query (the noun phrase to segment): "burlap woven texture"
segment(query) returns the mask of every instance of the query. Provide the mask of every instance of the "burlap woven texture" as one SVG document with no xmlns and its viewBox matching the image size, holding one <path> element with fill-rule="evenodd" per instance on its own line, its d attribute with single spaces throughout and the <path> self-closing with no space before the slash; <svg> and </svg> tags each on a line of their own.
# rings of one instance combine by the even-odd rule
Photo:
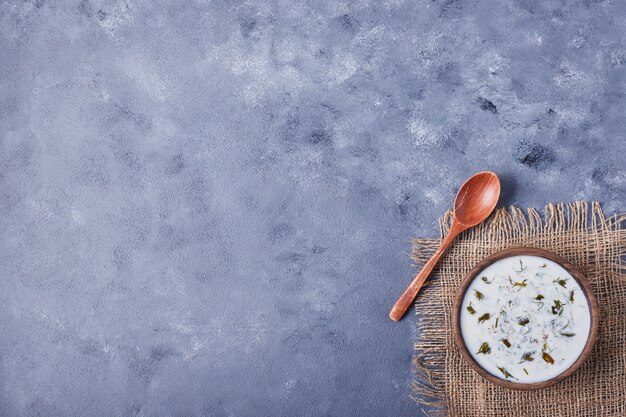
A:
<svg viewBox="0 0 626 417">
<path fill-rule="evenodd" d="M 617 215 L 606 219 L 598 203 L 576 202 L 567 204 L 547 205 L 543 218 L 534 208 L 525 212 L 518 208 L 498 209 L 487 222 L 462 234 L 446 254 L 415 302 L 418 318 L 418 338 L 415 344 L 413 398 L 429 413 L 434 415 L 479 417 L 568 416 L 584 417 L 599 416 L 626 416 L 626 268 L 624 264 L 626 231 L 620 228 L 626 219 L 626 215 Z M 537 391 L 512 391 L 497 386 L 483 379 L 465 363 L 454 344 L 451 329 L 452 304 L 460 281 L 476 263 L 492 253 L 513 246 L 528 246 L 542 248 L 556 253 L 571 261 L 588 279 L 597 297 L 601 312 L 599 338 L 591 355 L 582 367 L 569 378 L 552 387 Z M 439 245 L 439 239 L 419 239 L 414 241 L 412 258 L 421 266 Z M 452 217 L 450 212 L 439 220 L 442 235 L 447 232 Z"/>
</svg>

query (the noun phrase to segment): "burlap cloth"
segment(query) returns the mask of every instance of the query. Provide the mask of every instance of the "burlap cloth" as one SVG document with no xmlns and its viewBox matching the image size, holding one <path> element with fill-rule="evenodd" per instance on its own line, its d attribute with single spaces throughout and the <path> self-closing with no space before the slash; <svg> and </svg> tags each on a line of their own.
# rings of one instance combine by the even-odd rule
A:
<svg viewBox="0 0 626 417">
<path fill-rule="evenodd" d="M 526 213 L 517 208 L 500 209 L 485 223 L 466 232 L 457 239 L 444 257 L 415 301 L 418 318 L 418 338 L 415 343 L 413 397 L 429 415 L 488 417 L 555 416 L 626 416 L 626 267 L 624 263 L 626 231 L 621 229 L 625 214 L 606 219 L 598 203 L 576 202 L 572 204 L 547 205 L 543 218 L 535 209 L 528 209 Z M 511 246 L 532 246 L 552 251 L 571 261 L 588 279 L 595 293 L 601 310 L 599 339 L 591 355 L 579 370 L 569 378 L 547 389 L 523 392 L 504 389 L 484 380 L 465 363 L 454 344 L 451 329 L 452 304 L 460 281 L 473 266 L 486 256 Z M 412 257 L 418 265 L 423 265 L 439 244 L 439 239 L 419 239 L 414 241 Z M 452 213 L 447 213 L 440 221 L 441 235 L 445 234 L 449 227 Z"/>
</svg>

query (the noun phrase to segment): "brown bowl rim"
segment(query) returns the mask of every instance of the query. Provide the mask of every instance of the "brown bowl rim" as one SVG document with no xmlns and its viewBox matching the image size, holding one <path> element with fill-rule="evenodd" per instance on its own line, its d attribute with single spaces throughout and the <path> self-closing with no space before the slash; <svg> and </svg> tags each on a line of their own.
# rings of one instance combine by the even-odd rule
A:
<svg viewBox="0 0 626 417">
<path fill-rule="evenodd" d="M 512 247 L 495 253 L 485 258 L 475 265 L 463 279 L 457 291 L 454 303 L 452 321 L 453 319 L 453 336 L 458 349 L 461 355 L 478 374 L 492 383 L 509 389 L 522 390 L 533 390 L 545 388 L 553 385 L 572 375 L 584 362 L 590 354 L 597 340 L 599 324 L 599 311 L 596 298 L 585 276 L 566 259 L 547 250 L 530 247 Z M 489 373 L 476 362 L 469 352 L 463 339 L 460 327 L 460 316 L 463 299 L 469 286 L 480 272 L 490 265 L 499 260 L 520 255 L 539 256 L 553 261 L 568 271 L 581 287 L 590 307 L 590 316 L 591 324 L 588 338 L 583 350 L 575 362 L 562 373 L 546 381 L 524 384 L 503 380 Z"/>
</svg>

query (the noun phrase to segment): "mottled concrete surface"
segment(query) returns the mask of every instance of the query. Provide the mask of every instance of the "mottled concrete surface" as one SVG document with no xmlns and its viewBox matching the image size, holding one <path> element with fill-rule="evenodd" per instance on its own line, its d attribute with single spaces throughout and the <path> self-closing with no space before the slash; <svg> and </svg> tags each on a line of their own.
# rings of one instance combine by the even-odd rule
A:
<svg viewBox="0 0 626 417">
<path fill-rule="evenodd" d="M 0 12 L 0 416 L 392 416 L 421 415 L 409 397 L 411 344 L 416 332 L 413 316 L 395 325 L 386 318 L 389 309 L 415 271 L 408 258 L 411 237 L 437 235 L 436 218 L 449 206 L 457 186 L 472 172 L 491 168 L 503 177 L 503 204 L 542 207 L 548 202 L 581 199 L 601 200 L 609 213 L 624 209 L 626 5 L 619 1 L 446 1 L 284 2 L 14 1 L 4 0 Z"/>
</svg>

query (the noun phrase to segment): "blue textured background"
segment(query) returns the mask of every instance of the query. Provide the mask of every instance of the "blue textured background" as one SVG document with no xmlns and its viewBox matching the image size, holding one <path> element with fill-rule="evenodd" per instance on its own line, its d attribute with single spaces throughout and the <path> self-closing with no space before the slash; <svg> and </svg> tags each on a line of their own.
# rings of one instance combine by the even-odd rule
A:
<svg viewBox="0 0 626 417">
<path fill-rule="evenodd" d="M 599 199 L 610 214 L 624 208 L 626 4 L 619 1 L 365 1 L 356 3 L 271 1 L 232 2 L 68 1 L 4 1 L 0 5 L 0 416 L 401 416 L 421 413 L 409 397 L 414 318 L 392 324 L 387 312 L 415 272 L 407 255 L 412 237 L 437 235 L 436 219 L 449 207 L 457 186 L 474 171 L 492 169 L 502 176 L 504 191 L 500 204 L 542 207 L 548 202 Z"/>
</svg>

